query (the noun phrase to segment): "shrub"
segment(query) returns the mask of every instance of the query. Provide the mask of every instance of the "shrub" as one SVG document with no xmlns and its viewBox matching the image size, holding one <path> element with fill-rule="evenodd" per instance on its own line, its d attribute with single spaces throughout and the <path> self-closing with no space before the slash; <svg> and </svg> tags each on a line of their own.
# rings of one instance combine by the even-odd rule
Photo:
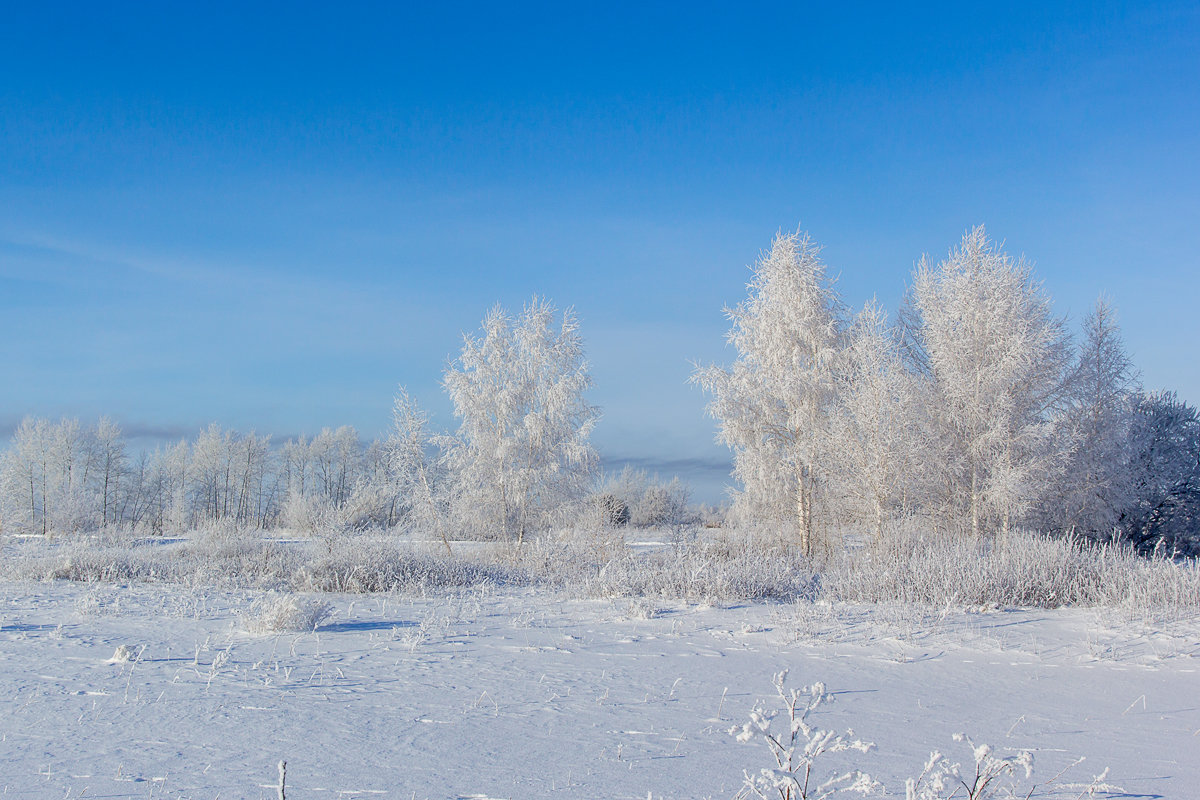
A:
<svg viewBox="0 0 1200 800">
<path fill-rule="evenodd" d="M 325 620 L 329 617 L 333 609 L 331 604 L 322 600 L 302 598 L 290 593 L 278 593 L 272 592 L 255 600 L 248 612 L 242 618 L 243 627 L 250 633 L 261 634 L 313 631 Z"/>
</svg>

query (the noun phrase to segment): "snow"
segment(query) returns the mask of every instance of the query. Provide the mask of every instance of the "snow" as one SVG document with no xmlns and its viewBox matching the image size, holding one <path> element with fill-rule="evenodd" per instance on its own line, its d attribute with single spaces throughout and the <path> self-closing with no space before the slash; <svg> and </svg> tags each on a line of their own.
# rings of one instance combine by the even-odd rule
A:
<svg viewBox="0 0 1200 800">
<path fill-rule="evenodd" d="M 774 766 L 764 747 L 736 742 L 728 729 L 744 724 L 757 701 L 771 704 L 773 674 L 788 668 L 792 686 L 822 681 L 836 699 L 813 713 L 812 722 L 876 743 L 870 754 L 838 754 L 825 768 L 860 768 L 902 796 L 905 778 L 918 776 L 934 748 L 965 763 L 972 751 L 952 738 L 960 730 L 1005 758 L 1030 750 L 1039 783 L 1086 756 L 1040 796 L 1076 797 L 1061 785 L 1085 784 L 1108 767 L 1107 782 L 1134 796 L 1189 797 L 1200 783 L 1200 624 L 1193 618 L 1158 624 L 1091 610 L 920 611 L 888 606 L 749 604 L 711 608 L 663 601 L 571 600 L 545 590 L 483 589 L 449 596 L 323 595 L 335 612 L 316 632 L 252 635 L 242 627 L 260 593 L 142 584 L 129 586 L 9 582 L 0 585 L 0 749 L 4 762 L 0 797 L 275 798 L 279 760 L 287 761 L 288 797 L 495 798 L 730 798 L 741 788 L 743 772 Z"/>
</svg>

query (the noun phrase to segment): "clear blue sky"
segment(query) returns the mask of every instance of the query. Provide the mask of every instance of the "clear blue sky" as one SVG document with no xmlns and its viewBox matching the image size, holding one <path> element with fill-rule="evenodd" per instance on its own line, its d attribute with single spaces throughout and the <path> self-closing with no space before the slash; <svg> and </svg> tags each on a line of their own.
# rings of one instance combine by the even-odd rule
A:
<svg viewBox="0 0 1200 800">
<path fill-rule="evenodd" d="M 113 416 L 134 434 L 189 435 L 208 421 L 285 436 L 350 423 L 370 437 L 386 429 L 395 385 L 406 384 L 447 427 L 453 423 L 438 384 L 445 362 L 493 302 L 515 308 L 536 292 L 578 309 L 604 416 L 594 439 L 610 462 L 626 459 L 690 478 L 704 498 L 716 497 L 728 459 L 702 412 L 704 397 L 685 384 L 692 360 L 728 361 L 721 308 L 743 298 L 748 266 L 777 230 L 804 227 L 819 242 L 848 302 L 856 307 L 873 295 L 893 309 L 920 254 L 942 255 L 975 223 L 1035 261 L 1058 310 L 1076 322 L 1102 291 L 1113 299 L 1145 384 L 1200 402 L 1200 12 L 1195 4 L 948 4 L 915 11 L 900 4 L 843 8 L 837 4 L 603 4 L 173 4 L 8 4 L 0 28 L 0 428 L 29 415 Z"/>
</svg>

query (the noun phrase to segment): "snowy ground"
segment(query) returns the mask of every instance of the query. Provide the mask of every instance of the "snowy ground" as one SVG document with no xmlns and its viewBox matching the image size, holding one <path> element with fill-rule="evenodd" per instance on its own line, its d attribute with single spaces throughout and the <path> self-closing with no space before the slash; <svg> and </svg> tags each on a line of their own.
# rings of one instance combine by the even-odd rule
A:
<svg viewBox="0 0 1200 800">
<path fill-rule="evenodd" d="M 1088 758 L 1035 796 L 1073 797 L 1105 766 L 1124 797 L 1200 797 L 1200 625 L 1194 619 L 1157 627 L 1088 610 L 919 613 L 904 609 L 794 605 L 746 605 L 718 608 L 624 600 L 570 601 L 539 590 L 486 590 L 448 597 L 331 596 L 336 614 L 316 633 L 251 636 L 241 622 L 255 595 L 148 585 L 92 586 L 59 582 L 0 584 L 0 743 L 2 796 L 49 798 L 274 798 L 277 761 L 288 761 L 288 797 L 491 798 L 724 798 L 737 793 L 743 771 L 768 766 L 766 749 L 736 742 L 727 732 L 760 699 L 770 698 L 772 673 L 788 667 L 793 685 L 822 680 L 838 697 L 813 718 L 878 744 L 856 763 L 902 797 L 904 777 L 918 773 L 931 748 L 966 757 L 950 736 L 960 730 L 1005 750 L 1034 750 L 1037 780 L 1046 781 L 1082 755 Z M 119 644 L 134 653 L 129 662 L 109 662 Z"/>
</svg>

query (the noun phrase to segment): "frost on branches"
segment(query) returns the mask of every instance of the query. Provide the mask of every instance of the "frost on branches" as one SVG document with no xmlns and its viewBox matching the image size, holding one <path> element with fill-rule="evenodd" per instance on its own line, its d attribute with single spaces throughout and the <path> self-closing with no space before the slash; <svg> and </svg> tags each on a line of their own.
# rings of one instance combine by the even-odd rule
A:
<svg viewBox="0 0 1200 800">
<path fill-rule="evenodd" d="M 798 528 L 801 548 L 806 555 L 813 553 L 818 520 L 815 511 L 822 498 L 825 475 L 823 465 L 828 443 L 830 412 L 835 399 L 833 370 L 841 333 L 840 306 L 815 245 L 805 234 L 778 234 L 770 250 L 753 268 L 748 299 L 726 313 L 733 324 L 727 338 L 739 356 L 730 368 L 714 366 L 698 369 L 693 379 L 713 396 L 707 411 L 720 422 L 718 438 L 734 451 L 734 475 L 743 488 L 735 495 L 735 510 L 743 517 L 794 521 Z"/>
<path fill-rule="evenodd" d="M 810 725 L 808 715 L 831 698 L 822 682 L 798 689 L 788 689 L 785 684 L 788 672 L 784 670 L 774 676 L 773 681 L 784 715 L 785 731 L 772 728 L 780 710 L 756 706 L 746 724 L 732 727 L 729 732 L 740 742 L 762 741 L 770 751 L 775 767 L 762 769 L 757 773 L 745 773 L 743 790 L 738 794 L 739 798 L 794 800 L 823 800 L 847 793 L 870 794 L 882 787 L 868 775 L 857 770 L 819 774 L 818 760 L 826 754 L 850 751 L 867 752 L 875 745 L 853 738 L 851 730 L 842 734 Z"/>
<path fill-rule="evenodd" d="M 921 492 L 922 481 L 928 475 L 927 454 L 936 449 L 936 440 L 930 435 L 928 417 L 922 394 L 923 383 L 918 375 L 910 373 L 902 362 L 897 335 L 887 326 L 884 312 L 873 300 L 863 308 L 849 331 L 838 371 L 838 402 L 833 415 L 831 431 L 837 457 L 831 461 L 848 513 L 869 523 L 876 544 L 883 539 L 885 522 L 899 509 L 902 513 Z"/>
<path fill-rule="evenodd" d="M 438 438 L 430 435 L 428 414 L 421 409 L 404 387 L 400 387 L 394 401 L 393 414 L 393 428 L 388 440 L 390 471 L 398 498 L 403 498 L 405 512 L 404 519 L 411 527 L 434 531 L 450 556 L 452 551 L 446 529 L 446 482 L 443 478 L 444 466 L 443 452 L 438 450 L 437 457 L 431 456 L 430 449 L 444 443 L 444 437 Z"/>
<path fill-rule="evenodd" d="M 965 743 L 972 751 L 973 765 L 964 768 L 962 764 L 950 761 L 938 751 L 932 752 L 921 774 L 916 779 L 908 778 L 905 788 L 906 800 L 948 800 L 955 797 L 962 797 L 966 800 L 983 800 L 997 796 L 1001 787 L 1007 790 L 1006 796 L 1016 796 L 1011 779 L 1020 767 L 1027 779 L 1033 776 L 1033 757 L 1029 751 L 1021 751 L 1010 757 L 998 756 L 989 744 L 977 744 L 965 734 L 957 733 L 953 737 L 956 742 Z M 1027 797 L 1033 794 L 1031 788 Z"/>
<path fill-rule="evenodd" d="M 462 354 L 445 373 L 445 386 L 461 423 L 449 455 L 456 482 L 453 512 L 459 526 L 485 536 L 498 534 L 521 543 L 528 532 L 548 527 L 556 513 L 566 513 L 588 490 L 597 458 L 588 438 L 599 412 L 585 401 L 584 393 L 591 385 L 576 317 L 568 308 L 555 325 L 555 307 L 535 297 L 515 319 L 497 305 L 484 319 L 480 338 L 465 334 Z"/>
<path fill-rule="evenodd" d="M 1133 455 L 1131 439 L 1137 375 L 1124 350 L 1114 311 L 1107 301 L 1100 300 L 1083 322 L 1084 337 L 1067 389 L 1060 422 L 1063 437 L 1073 442 L 1060 492 L 1046 503 L 1046 521 L 1052 527 L 1098 538 L 1108 538 L 1121 521 L 1121 513 L 1132 503 Z"/>
<path fill-rule="evenodd" d="M 1005 529 L 1037 501 L 1048 477 L 1058 472 L 1061 461 L 1050 416 L 1061 392 L 1072 352 L 1063 320 L 1053 315 L 1050 302 L 1025 260 L 1014 262 L 978 227 L 967 233 L 958 249 L 936 267 L 923 259 L 914 276 L 913 295 L 921 323 L 919 333 L 934 383 L 935 420 L 947 430 L 953 445 L 946 464 L 943 484 L 948 490 L 940 505 L 969 520 L 969 531 L 975 536 L 986 530 Z"/>
</svg>

